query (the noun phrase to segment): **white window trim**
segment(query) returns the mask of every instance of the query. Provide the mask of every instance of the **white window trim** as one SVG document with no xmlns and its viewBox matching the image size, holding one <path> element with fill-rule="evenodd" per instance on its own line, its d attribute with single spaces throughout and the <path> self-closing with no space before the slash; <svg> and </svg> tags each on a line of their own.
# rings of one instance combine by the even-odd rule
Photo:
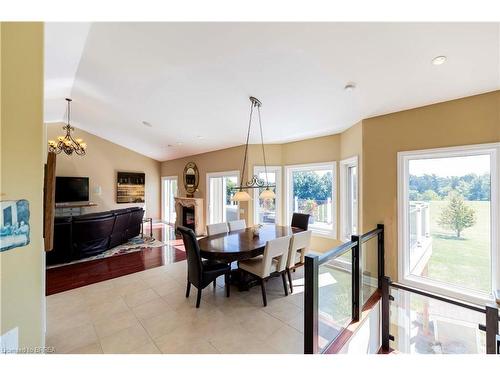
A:
<svg viewBox="0 0 500 375">
<path fill-rule="evenodd" d="M 276 210 L 276 225 L 281 225 L 282 221 L 282 166 L 267 166 L 267 173 L 273 172 L 277 174 L 276 183 L 276 204 L 275 202 Z M 258 224 L 256 219 L 258 216 L 259 189 L 254 189 L 253 198 L 253 224 Z M 265 172 L 265 166 L 254 166 L 253 170 L 255 175 Z"/>
<path fill-rule="evenodd" d="M 356 167 L 357 169 L 356 177 L 357 207 L 357 217 L 356 228 L 359 228 L 359 176 L 358 155 L 351 157 L 340 161 L 340 240 L 350 241 L 350 238 L 345 237 L 347 222 L 347 196 L 348 190 L 347 169 L 351 167 Z M 356 233 L 352 233 L 355 235 Z"/>
<path fill-rule="evenodd" d="M 332 176 L 333 180 L 332 187 L 332 214 L 331 212 L 333 224 L 331 230 L 324 230 L 312 227 L 308 228 L 313 232 L 313 234 L 329 238 L 337 239 L 337 202 L 336 198 L 337 180 L 337 172 L 335 160 L 330 162 L 325 162 L 305 164 L 291 165 L 285 166 L 285 212 L 287 225 L 291 225 L 291 219 L 293 212 L 293 199 L 291 195 L 292 187 L 292 181 L 291 176 L 292 172 L 296 171 L 316 169 L 332 170 Z"/>
<path fill-rule="evenodd" d="M 210 213 L 209 212 L 210 187 L 210 185 L 209 181 L 211 177 L 232 177 L 236 175 L 237 177 L 237 184 L 241 183 L 240 182 L 240 171 L 238 170 L 234 170 L 232 171 L 210 172 L 206 173 L 206 200 L 205 204 L 206 214 L 206 223 L 209 224 Z M 239 220 L 240 217 L 240 206 L 238 202 L 237 216 Z"/>
<path fill-rule="evenodd" d="M 164 184 L 166 180 L 176 180 L 177 182 L 177 195 L 178 193 L 179 188 L 178 181 L 178 176 L 174 175 L 175 176 L 162 176 L 161 179 L 161 220 L 163 223 L 170 224 L 166 221 L 165 202 L 164 203 L 165 196 L 165 188 Z"/>
<path fill-rule="evenodd" d="M 492 291 L 497 290 L 500 286 L 500 252 L 498 240 L 498 235 L 500 231 L 499 214 L 499 206 L 500 199 L 498 186 L 500 183 L 499 179 L 500 175 L 498 157 L 500 153 L 500 143 L 487 143 L 489 144 L 470 145 L 402 152 L 398 152 L 398 249 L 398 278 L 400 282 L 411 286 L 424 289 L 437 293 L 479 304 L 484 304 L 494 300 L 494 293 L 488 294 L 473 290 L 455 287 L 443 282 L 433 281 L 409 275 L 409 258 L 406 253 L 405 248 L 408 237 L 408 229 L 406 225 L 408 192 L 408 165 L 410 160 L 416 159 L 490 154 L 491 166 L 491 224 L 491 267 Z"/>
</svg>

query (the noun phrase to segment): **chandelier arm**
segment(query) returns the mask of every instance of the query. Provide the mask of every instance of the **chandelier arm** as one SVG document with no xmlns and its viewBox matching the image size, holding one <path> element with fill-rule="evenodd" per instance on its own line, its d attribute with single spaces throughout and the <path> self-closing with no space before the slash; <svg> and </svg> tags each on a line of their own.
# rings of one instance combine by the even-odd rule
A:
<svg viewBox="0 0 500 375">
<path fill-rule="evenodd" d="M 267 170 L 267 164 L 266 160 L 265 149 L 263 139 L 263 135 L 261 118 L 260 105 L 257 107 L 259 124 L 260 129 L 261 141 L 263 156 L 265 172 L 266 180 L 266 184 L 267 190 L 269 187 L 268 177 Z"/>
<path fill-rule="evenodd" d="M 245 174 L 245 170 L 247 158 L 247 154 L 248 148 L 250 131 L 252 122 L 253 108 L 254 106 L 252 102 L 250 112 L 248 128 L 246 141 L 244 157 L 243 165 L 242 170 L 242 174 L 240 184 L 240 191 L 243 187 L 243 183 Z"/>
</svg>

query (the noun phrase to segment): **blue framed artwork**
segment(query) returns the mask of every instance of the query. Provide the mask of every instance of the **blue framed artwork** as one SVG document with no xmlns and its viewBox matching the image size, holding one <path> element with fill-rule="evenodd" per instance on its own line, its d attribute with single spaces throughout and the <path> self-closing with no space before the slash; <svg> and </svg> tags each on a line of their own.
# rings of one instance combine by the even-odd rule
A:
<svg viewBox="0 0 500 375">
<path fill-rule="evenodd" d="M 1 252 L 28 245 L 30 242 L 30 234 L 29 217 L 30 219 L 29 202 L 23 198 L 22 200 L 10 201 L 0 201 L 0 252 Z"/>
</svg>

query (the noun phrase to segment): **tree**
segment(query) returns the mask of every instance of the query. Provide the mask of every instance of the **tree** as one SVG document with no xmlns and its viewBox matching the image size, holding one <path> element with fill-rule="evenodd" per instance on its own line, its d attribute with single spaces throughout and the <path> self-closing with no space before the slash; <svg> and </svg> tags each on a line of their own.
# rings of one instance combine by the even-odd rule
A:
<svg viewBox="0 0 500 375">
<path fill-rule="evenodd" d="M 441 198 L 438 193 L 437 193 L 433 190 L 426 190 L 421 196 L 421 200 L 426 201 L 432 201 L 441 200 Z"/>
<path fill-rule="evenodd" d="M 473 226 L 476 222 L 476 214 L 474 209 L 466 205 L 462 196 L 457 191 L 452 191 L 448 196 L 449 203 L 441 212 L 438 224 L 444 228 L 455 231 L 457 238 L 460 238 L 463 230 Z"/>
</svg>

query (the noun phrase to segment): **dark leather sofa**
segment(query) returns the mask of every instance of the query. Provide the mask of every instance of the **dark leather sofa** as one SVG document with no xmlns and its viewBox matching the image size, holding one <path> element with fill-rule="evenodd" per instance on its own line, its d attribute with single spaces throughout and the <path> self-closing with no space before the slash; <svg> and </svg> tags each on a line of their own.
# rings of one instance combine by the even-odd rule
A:
<svg viewBox="0 0 500 375">
<path fill-rule="evenodd" d="M 141 224 L 144 214 L 144 210 L 139 207 L 135 207 L 69 217 L 56 217 L 54 228 L 54 247 L 52 251 L 46 253 L 47 255 L 46 263 L 49 265 L 63 263 L 92 256 L 119 245 L 140 234 Z"/>
</svg>

